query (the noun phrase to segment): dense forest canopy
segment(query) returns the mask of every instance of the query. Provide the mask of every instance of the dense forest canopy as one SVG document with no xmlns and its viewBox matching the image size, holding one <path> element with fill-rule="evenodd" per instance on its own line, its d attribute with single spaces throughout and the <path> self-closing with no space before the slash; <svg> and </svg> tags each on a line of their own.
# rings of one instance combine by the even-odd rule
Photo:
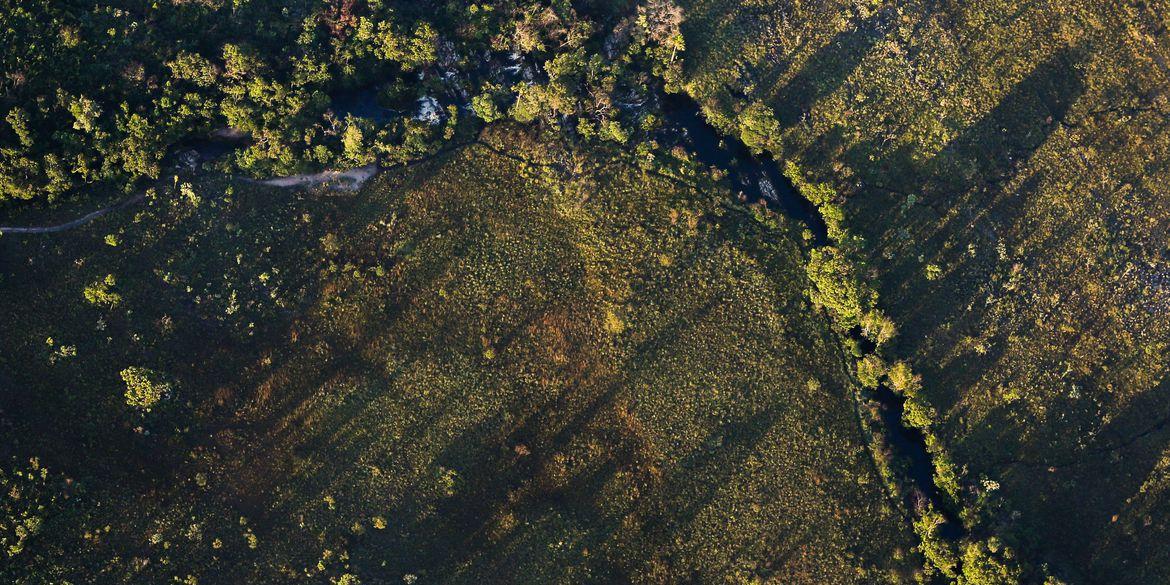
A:
<svg viewBox="0 0 1170 585">
<path fill-rule="evenodd" d="M 149 3 L 7 2 L 0 12 L 5 125 L 0 133 L 0 199 L 53 198 L 97 184 L 119 184 L 130 190 L 140 179 L 158 179 L 165 156 L 176 144 L 213 135 L 246 137 L 247 147 L 233 156 L 230 165 L 256 175 L 284 174 L 326 166 L 359 166 L 375 159 L 389 162 L 415 159 L 445 137 L 441 123 L 474 114 L 490 122 L 507 112 L 520 121 L 574 117 L 570 126 L 584 136 L 626 140 L 633 120 L 622 114 L 621 100 L 644 100 L 651 74 L 677 80 L 682 64 L 681 10 L 668 0 L 653 0 L 634 6 L 598 4 L 581 13 L 568 2 L 396 3 L 370 0 L 288 2 L 226 1 Z M 380 105 L 413 113 L 417 100 L 430 96 L 443 107 L 429 116 L 398 116 L 389 121 L 355 115 L 339 107 L 337 97 L 356 90 L 376 90 Z M 516 77 L 491 76 L 487 61 L 511 56 Z"/>
</svg>

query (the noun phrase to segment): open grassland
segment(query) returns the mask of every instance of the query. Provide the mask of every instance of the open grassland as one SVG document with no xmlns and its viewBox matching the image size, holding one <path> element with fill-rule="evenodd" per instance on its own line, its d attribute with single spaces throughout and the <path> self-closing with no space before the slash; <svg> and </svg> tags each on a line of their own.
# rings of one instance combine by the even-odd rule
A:
<svg viewBox="0 0 1170 585">
<path fill-rule="evenodd" d="M 356 193 L 302 193 L 210 180 L 159 191 L 138 213 L 103 217 L 70 238 L 4 237 L 0 309 L 7 324 L 0 364 L 8 388 L 0 420 L 18 441 L 12 453 L 38 453 L 55 475 L 72 479 L 66 499 L 22 558 L 26 567 L 48 577 L 90 575 L 107 582 L 158 582 L 191 576 L 205 582 L 323 582 L 353 573 L 367 583 L 428 582 L 703 582 L 866 583 L 902 580 L 921 565 L 903 514 L 883 490 L 853 413 L 851 382 L 823 318 L 808 305 L 802 258 L 789 229 L 727 202 L 728 191 L 680 160 L 666 174 L 643 171 L 619 154 L 580 154 L 505 127 L 493 127 L 479 141 L 410 168 L 381 174 Z M 119 372 L 130 365 L 149 368 L 168 380 L 172 393 L 144 416 L 127 408 Z"/>
<path fill-rule="evenodd" d="M 893 353 L 910 360 L 924 378 L 924 394 L 937 410 L 935 428 L 966 473 L 967 502 L 1001 501 L 981 511 L 987 527 L 1029 544 L 1074 582 L 1147 583 L 1170 580 L 1170 381 L 1170 252 L 1166 232 L 1170 216 L 1170 43 L 1167 2 L 758 2 L 699 0 L 687 3 L 687 88 L 726 129 L 750 102 L 764 101 L 779 119 L 778 148 L 819 180 L 830 181 L 846 199 L 847 223 L 868 242 L 862 253 L 881 290 L 880 302 L 902 329 Z"/>
</svg>

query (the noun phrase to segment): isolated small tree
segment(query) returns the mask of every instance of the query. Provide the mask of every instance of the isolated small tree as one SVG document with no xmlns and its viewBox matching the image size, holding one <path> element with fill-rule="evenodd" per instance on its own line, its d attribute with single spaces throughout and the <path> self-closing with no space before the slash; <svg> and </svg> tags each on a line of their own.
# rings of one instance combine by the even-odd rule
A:
<svg viewBox="0 0 1170 585">
<path fill-rule="evenodd" d="M 122 299 L 120 295 L 112 289 L 116 284 L 116 280 L 113 274 L 108 274 L 104 279 L 96 281 L 86 286 L 83 292 L 83 296 L 90 304 L 98 306 L 103 306 L 107 308 L 113 308 L 119 305 Z"/>
<path fill-rule="evenodd" d="M 121 376 L 126 385 L 125 397 L 127 405 L 137 408 L 144 412 L 148 412 L 172 394 L 172 388 L 170 384 L 164 381 L 160 374 L 147 368 L 135 366 L 131 366 L 121 371 Z"/>
</svg>

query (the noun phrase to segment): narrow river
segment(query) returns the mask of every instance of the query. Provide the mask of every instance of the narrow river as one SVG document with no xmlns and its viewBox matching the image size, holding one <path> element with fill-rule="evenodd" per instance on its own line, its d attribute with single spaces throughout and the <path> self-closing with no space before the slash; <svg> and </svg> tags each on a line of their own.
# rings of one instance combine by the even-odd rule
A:
<svg viewBox="0 0 1170 585">
<path fill-rule="evenodd" d="M 721 135 L 705 121 L 697 103 L 685 95 L 669 94 L 662 98 L 664 117 L 703 164 L 727 170 L 733 187 L 745 195 L 750 203 L 765 201 L 769 208 L 797 222 L 812 233 L 811 245 L 822 246 L 830 244 L 826 224 L 814 205 L 802 196 L 788 178 L 784 176 L 777 161 L 767 155 L 756 156 L 738 139 Z M 964 536 L 964 529 L 944 496 L 934 482 L 934 466 L 922 431 L 904 424 L 903 417 L 905 399 L 883 384 L 874 391 L 863 391 L 862 399 L 878 403 L 886 446 L 894 455 L 893 469 L 901 471 L 913 487 L 906 495 L 907 509 L 916 510 L 924 498 L 947 520 L 939 529 L 939 536 L 954 541 Z M 859 331 L 849 333 L 864 348 L 874 349 L 872 343 L 862 337 Z"/>
</svg>

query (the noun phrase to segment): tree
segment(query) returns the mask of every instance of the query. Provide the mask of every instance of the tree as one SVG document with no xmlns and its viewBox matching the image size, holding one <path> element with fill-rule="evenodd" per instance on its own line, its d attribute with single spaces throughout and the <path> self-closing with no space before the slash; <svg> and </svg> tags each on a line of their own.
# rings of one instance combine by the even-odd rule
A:
<svg viewBox="0 0 1170 585">
<path fill-rule="evenodd" d="M 957 581 L 957 585 L 1015 585 L 1019 583 L 1022 575 L 1021 569 L 1013 562 L 1011 549 L 1005 548 L 994 537 L 985 542 L 980 541 L 969 543 L 965 546 L 962 558 L 962 570 Z"/>
<path fill-rule="evenodd" d="M 6 120 L 16 135 L 21 145 L 25 148 L 31 148 L 33 145 L 32 133 L 30 127 L 30 119 L 27 111 L 19 107 L 15 107 L 6 115 Z"/>
<path fill-rule="evenodd" d="M 222 56 L 225 66 L 225 76 L 235 80 L 244 80 L 250 77 L 262 75 L 265 68 L 264 63 L 256 51 L 246 45 L 234 44 L 224 44 L 222 51 Z"/>
<path fill-rule="evenodd" d="M 952 544 L 940 536 L 939 528 L 946 522 L 945 518 L 928 504 L 926 509 L 922 510 L 921 515 L 913 521 L 913 526 L 921 541 L 920 549 L 929 563 L 947 577 L 954 578 L 958 567 L 958 556 Z"/>
<path fill-rule="evenodd" d="M 103 111 L 100 105 L 95 100 L 82 96 L 73 96 L 64 91 L 59 89 L 57 94 L 60 105 L 70 112 L 74 119 L 73 129 L 92 134 L 97 128 L 97 122 Z"/>
<path fill-rule="evenodd" d="M 181 51 L 167 64 L 175 78 L 188 81 L 199 87 L 210 88 L 217 83 L 219 75 L 219 68 L 208 59 L 196 53 L 185 51 Z"/>
<path fill-rule="evenodd" d="M 681 32 L 681 25 L 684 19 L 683 10 L 671 0 L 649 0 L 639 6 L 637 10 L 637 21 L 640 27 L 651 41 L 675 51 L 683 50 L 683 38 Z"/>
<path fill-rule="evenodd" d="M 869 354 L 857 362 L 857 378 L 864 387 L 869 388 L 876 388 L 879 384 L 886 372 L 887 366 L 881 358 L 873 354 Z"/>
<path fill-rule="evenodd" d="M 921 387 L 921 379 L 919 375 L 914 374 L 909 364 L 904 361 L 899 361 L 890 367 L 888 374 L 891 386 L 895 391 L 905 394 L 915 394 Z"/>
<path fill-rule="evenodd" d="M 811 299 L 816 305 L 824 307 L 831 313 L 838 324 L 846 328 L 851 328 L 857 324 L 863 313 L 871 308 L 876 301 L 876 292 L 863 283 L 856 268 L 839 249 L 831 247 L 812 249 L 806 269 L 807 274 L 814 286 L 810 294 Z"/>
<path fill-rule="evenodd" d="M 119 305 L 122 299 L 120 295 L 112 290 L 116 283 L 116 279 L 113 274 L 108 274 L 104 279 L 96 281 L 85 287 L 83 294 L 84 298 L 92 305 L 103 306 L 107 308 L 113 308 Z"/>
<path fill-rule="evenodd" d="M 738 118 L 739 133 L 741 141 L 755 153 L 758 154 L 765 150 L 778 151 L 780 126 L 772 109 L 762 102 L 757 101 L 752 103 L 741 112 Z"/>
<path fill-rule="evenodd" d="M 486 122 L 490 123 L 500 119 L 503 115 L 496 103 L 492 95 L 488 93 L 483 93 L 474 97 L 471 104 L 472 108 L 476 115 Z"/>
<path fill-rule="evenodd" d="M 897 328 L 893 320 L 886 315 L 879 309 L 873 309 L 866 312 L 862 317 L 860 323 L 862 331 L 866 338 L 872 341 L 879 346 L 883 345 L 897 335 Z"/>
<path fill-rule="evenodd" d="M 144 412 L 148 412 L 172 394 L 172 386 L 156 371 L 144 367 L 132 366 L 122 370 L 120 374 L 126 386 L 125 397 L 127 405 L 137 408 Z"/>
<path fill-rule="evenodd" d="M 355 119 L 350 118 L 347 123 L 342 137 L 343 155 L 353 163 L 358 164 L 363 164 L 368 159 L 369 155 L 368 150 L 365 148 L 363 131 Z"/>
</svg>

